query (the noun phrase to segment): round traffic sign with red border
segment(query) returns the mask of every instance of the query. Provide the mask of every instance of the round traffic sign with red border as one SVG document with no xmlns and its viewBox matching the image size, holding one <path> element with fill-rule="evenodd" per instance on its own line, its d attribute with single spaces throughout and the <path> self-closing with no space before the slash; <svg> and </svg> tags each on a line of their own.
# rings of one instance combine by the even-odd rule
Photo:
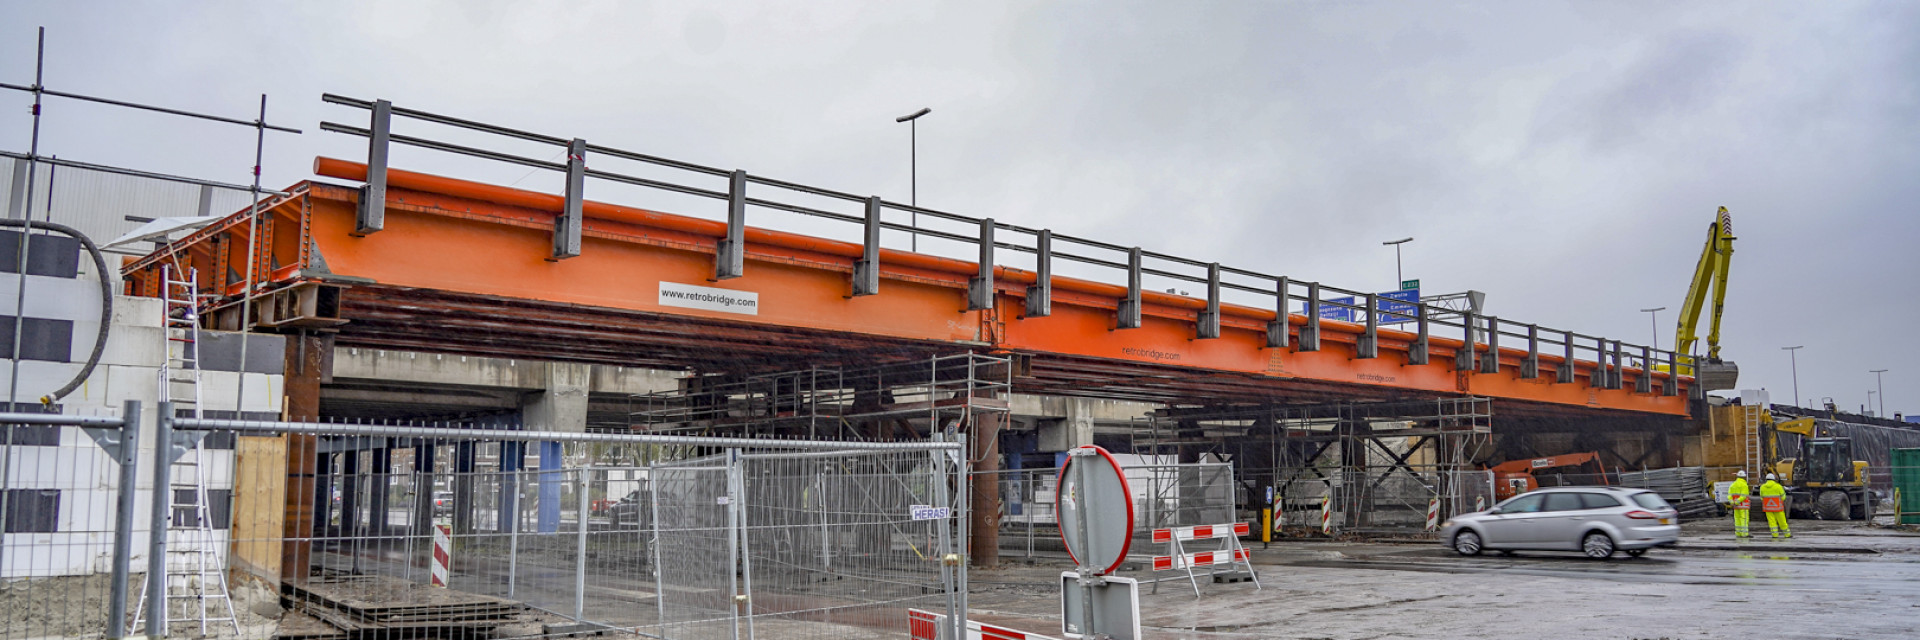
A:
<svg viewBox="0 0 1920 640">
<path fill-rule="evenodd" d="M 1125 558 L 1131 543 L 1134 520 L 1133 500 L 1121 465 L 1102 447 L 1087 445 L 1071 451 L 1060 469 L 1056 485 L 1055 515 L 1066 549 L 1077 565 L 1102 575 L 1114 571 Z"/>
</svg>

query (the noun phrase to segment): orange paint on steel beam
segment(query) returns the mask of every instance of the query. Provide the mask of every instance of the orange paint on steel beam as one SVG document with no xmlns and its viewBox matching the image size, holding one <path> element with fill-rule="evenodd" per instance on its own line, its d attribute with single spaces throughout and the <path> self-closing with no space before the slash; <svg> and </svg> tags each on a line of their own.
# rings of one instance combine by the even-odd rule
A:
<svg viewBox="0 0 1920 640">
<path fill-rule="evenodd" d="M 1273 310 L 1223 304 L 1223 337 L 1215 340 L 1193 340 L 1193 321 L 1204 300 L 1143 291 L 1144 328 L 1115 331 L 1111 313 L 1126 290 L 1118 285 L 1056 277 L 1055 313 L 1049 318 L 1020 318 L 1018 300 L 1033 273 L 996 267 L 1002 319 L 984 332 L 980 312 L 964 312 L 963 289 L 974 263 L 883 249 L 882 276 L 895 281 L 878 296 L 848 298 L 846 276 L 861 248 L 856 244 L 756 228 L 746 229 L 748 259 L 760 264 L 743 278 L 709 284 L 714 242 L 724 234 L 724 223 L 590 201 L 584 204 L 588 245 L 582 256 L 557 263 L 545 261 L 552 219 L 563 199 L 559 196 L 391 169 L 388 230 L 362 238 L 346 238 L 354 217 L 348 197 L 315 201 L 313 234 L 333 271 L 395 284 L 900 337 L 990 344 L 994 347 L 1444 393 L 1453 392 L 1684 415 L 1686 399 L 1517 378 L 1523 350 L 1503 347 L 1498 355 L 1506 364 L 1500 374 L 1458 374 L 1450 358 L 1462 341 L 1432 336 L 1432 365 L 1404 365 L 1410 332 L 1380 329 L 1381 358 L 1356 360 L 1353 346 L 1364 327 L 1353 323 L 1324 321 L 1321 352 L 1265 349 L 1262 331 Z M 751 317 L 659 305 L 658 281 L 754 292 L 761 296 L 758 315 Z M 364 179 L 364 164 L 323 158 L 316 162 L 317 173 L 343 179 Z M 499 223 L 449 225 L 434 219 L 448 216 Z M 1558 355 L 1541 354 L 1543 370 L 1561 361 Z M 1583 375 L 1596 365 L 1578 360 L 1575 368 Z M 1306 318 L 1294 314 L 1289 323 L 1302 326 Z"/>
<path fill-rule="evenodd" d="M 359 238 L 348 236 L 354 225 L 354 208 L 349 202 L 315 199 L 312 218 L 313 234 L 330 269 L 337 274 L 368 278 L 385 285 L 457 291 L 782 326 L 804 327 L 918 339 L 981 342 L 978 312 L 960 312 L 965 300 L 950 288 L 905 282 L 890 285 L 885 296 L 846 297 L 846 277 L 832 271 L 775 263 L 759 263 L 742 278 L 709 283 L 713 268 L 712 255 L 586 237 L 580 257 L 554 262 L 544 260 L 552 244 L 547 231 L 499 225 L 445 224 L 440 217 L 390 208 L 384 231 Z M 700 309 L 661 304 L 661 283 L 752 293 L 758 298 L 751 314 Z"/>
</svg>

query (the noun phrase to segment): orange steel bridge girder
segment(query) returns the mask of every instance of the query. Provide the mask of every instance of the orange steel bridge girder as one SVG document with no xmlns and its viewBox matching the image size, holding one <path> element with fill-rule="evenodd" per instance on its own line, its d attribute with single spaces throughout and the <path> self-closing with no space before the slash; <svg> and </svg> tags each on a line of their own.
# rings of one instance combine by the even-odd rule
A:
<svg viewBox="0 0 1920 640">
<path fill-rule="evenodd" d="M 1125 287 L 1056 276 L 1051 316 L 1023 318 L 1025 292 L 1035 273 L 996 266 L 993 308 L 968 312 L 966 291 L 973 262 L 882 249 L 878 295 L 851 296 L 851 274 L 863 248 L 858 244 L 751 227 L 746 232 L 746 275 L 712 282 L 717 244 L 726 223 L 598 202 L 585 202 L 582 255 L 550 261 L 552 226 L 563 201 L 561 196 L 389 169 L 385 230 L 353 236 L 359 190 L 319 183 L 296 185 L 291 196 L 269 202 L 258 235 L 267 248 L 255 263 L 266 289 L 317 280 L 376 282 L 379 287 L 450 292 L 630 311 L 687 323 L 709 322 L 762 327 L 769 332 L 797 329 L 1042 355 L 1050 354 L 1189 369 L 1197 375 L 1230 372 L 1279 384 L 1294 380 L 1426 395 L 1465 394 L 1598 409 L 1685 416 L 1691 377 L 1679 376 L 1679 395 L 1662 396 L 1659 383 L 1670 374 L 1626 368 L 1622 376 L 1654 376 L 1653 394 L 1589 385 L 1595 362 L 1575 361 L 1576 382 L 1553 382 L 1560 355 L 1540 353 L 1541 378 L 1520 379 L 1524 350 L 1502 348 L 1496 356 L 1478 344 L 1481 357 L 1500 357 L 1499 373 L 1456 372 L 1452 355 L 1464 344 L 1458 339 L 1431 336 L 1431 364 L 1406 364 L 1412 333 L 1380 328 L 1378 358 L 1359 359 L 1356 344 L 1364 326 L 1323 320 L 1320 351 L 1267 348 L 1264 331 L 1274 311 L 1223 303 L 1220 338 L 1195 339 L 1195 325 L 1205 300 L 1143 291 L 1142 327 L 1116 330 L 1115 314 Z M 245 288 L 209 272 L 224 250 L 227 265 L 244 265 L 248 239 L 243 212 L 173 244 L 182 257 L 202 266 L 203 289 L 232 298 Z M 662 303 L 661 282 L 757 296 L 752 313 L 717 311 Z M 327 177 L 363 181 L 364 164 L 321 158 L 315 172 Z M 128 264 L 129 290 L 137 294 L 168 249 Z M 1296 313 L 1288 321 L 1298 328 L 1306 319 Z"/>
</svg>

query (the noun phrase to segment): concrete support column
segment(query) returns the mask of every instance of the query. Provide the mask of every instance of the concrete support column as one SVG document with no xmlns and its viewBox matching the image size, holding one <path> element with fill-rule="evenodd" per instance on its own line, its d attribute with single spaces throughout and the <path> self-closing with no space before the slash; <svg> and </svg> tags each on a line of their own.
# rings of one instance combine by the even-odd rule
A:
<svg viewBox="0 0 1920 640">
<path fill-rule="evenodd" d="M 1073 397 L 1048 398 L 1045 403 L 1051 405 L 1058 405 L 1056 409 L 1065 417 L 1043 422 L 1039 428 L 1039 438 L 1038 449 L 1042 451 L 1065 451 L 1094 443 L 1094 415 L 1093 400 Z"/>
<path fill-rule="evenodd" d="M 545 362 L 546 378 L 544 388 L 522 410 L 524 428 L 539 431 L 585 432 L 592 367 L 586 364 Z M 558 531 L 561 508 L 562 459 L 560 443 L 556 442 L 540 442 L 540 487 L 538 497 L 537 527 L 542 534 Z"/>
<path fill-rule="evenodd" d="M 591 379 L 591 365 L 575 363 L 546 363 L 546 385 L 522 410 L 525 429 L 539 431 L 584 432 L 586 427 L 588 396 Z"/>
<path fill-rule="evenodd" d="M 969 553 L 973 567 L 988 568 L 997 566 L 999 553 L 998 545 L 1000 494 L 997 474 L 992 474 L 1001 468 L 998 441 L 1001 424 L 1006 414 L 995 412 L 977 412 L 973 416 L 969 431 L 970 440 L 967 452 L 973 462 L 970 501 Z"/>
</svg>

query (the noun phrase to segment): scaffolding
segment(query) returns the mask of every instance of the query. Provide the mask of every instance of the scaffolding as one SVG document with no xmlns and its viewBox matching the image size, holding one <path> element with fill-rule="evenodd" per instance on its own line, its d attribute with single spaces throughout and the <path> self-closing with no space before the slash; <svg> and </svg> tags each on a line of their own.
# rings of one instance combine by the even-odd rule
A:
<svg viewBox="0 0 1920 640">
<path fill-rule="evenodd" d="M 1209 455 L 1234 462 L 1243 507 L 1253 511 L 1271 506 L 1275 524 L 1317 528 L 1322 499 L 1329 501 L 1339 531 L 1398 530 L 1424 527 L 1427 511 L 1437 506 L 1443 514 L 1470 512 L 1491 503 L 1491 486 L 1475 463 L 1492 445 L 1492 400 L 1480 397 L 1444 397 L 1413 401 L 1293 405 L 1177 406 L 1158 411 L 1134 431 L 1137 451 L 1176 456 L 1185 462 Z M 1273 504 L 1264 504 L 1267 487 L 1272 489 Z"/>
</svg>

